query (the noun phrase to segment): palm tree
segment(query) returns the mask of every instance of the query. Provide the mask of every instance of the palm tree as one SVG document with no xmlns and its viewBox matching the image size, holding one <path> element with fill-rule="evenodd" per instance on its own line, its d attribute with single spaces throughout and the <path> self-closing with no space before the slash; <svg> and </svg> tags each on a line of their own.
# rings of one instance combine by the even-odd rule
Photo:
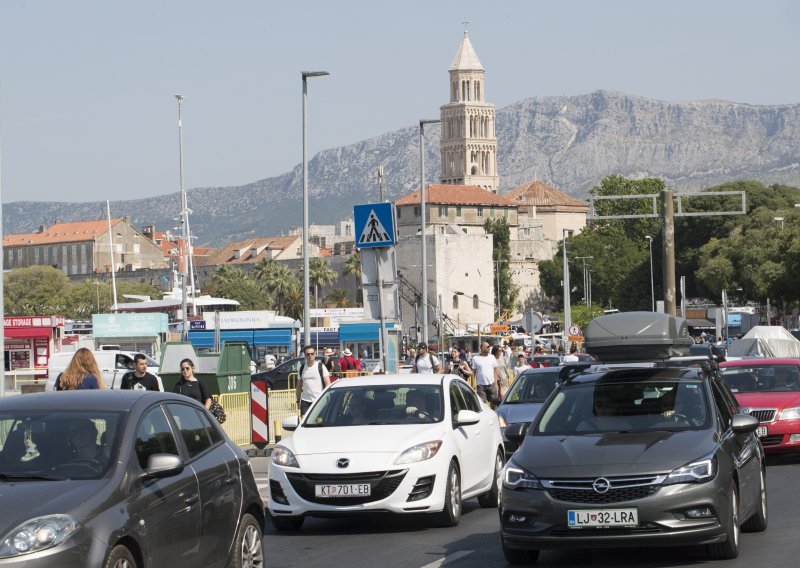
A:
<svg viewBox="0 0 800 568">
<path fill-rule="evenodd" d="M 317 257 L 310 259 L 309 266 L 309 280 L 314 286 L 315 307 L 318 307 L 319 288 L 333 283 L 338 277 L 337 272 L 333 270 L 325 259 Z"/>
<path fill-rule="evenodd" d="M 355 279 L 357 292 L 357 303 L 364 305 L 363 304 L 363 295 L 361 287 L 361 258 L 359 253 L 354 253 L 348 257 L 343 267 L 343 274 L 348 275 L 353 274 Z"/>
<path fill-rule="evenodd" d="M 302 298 L 302 284 L 294 272 L 287 266 L 275 263 L 275 266 L 269 273 L 268 279 L 265 284 L 266 292 L 274 298 L 279 307 L 279 312 L 283 315 L 288 315 L 288 301 L 290 297 L 294 292 L 299 290 Z"/>
<path fill-rule="evenodd" d="M 325 300 L 326 307 L 346 308 L 351 306 L 351 302 L 347 295 L 347 291 L 343 289 L 338 288 L 330 290 Z"/>
<path fill-rule="evenodd" d="M 283 300 L 285 311 L 284 315 L 297 319 L 301 319 L 304 303 L 304 297 L 301 284 L 299 286 L 289 291 Z"/>
<path fill-rule="evenodd" d="M 270 281 L 272 274 L 277 266 L 278 266 L 275 260 L 271 258 L 263 258 L 257 263 L 253 269 L 253 275 L 256 280 L 266 286 L 266 283 Z"/>
</svg>

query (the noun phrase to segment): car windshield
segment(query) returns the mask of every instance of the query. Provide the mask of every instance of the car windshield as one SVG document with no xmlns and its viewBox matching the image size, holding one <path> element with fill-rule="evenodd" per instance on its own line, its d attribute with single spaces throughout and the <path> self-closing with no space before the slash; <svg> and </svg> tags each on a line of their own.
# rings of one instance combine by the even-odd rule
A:
<svg viewBox="0 0 800 568">
<path fill-rule="evenodd" d="M 697 429 L 707 428 L 709 423 L 708 404 L 701 381 L 671 380 L 666 379 L 626 380 L 612 378 L 592 383 L 576 383 L 565 385 L 542 411 L 541 418 L 536 427 L 536 434 L 588 434 L 600 432 L 636 432 Z"/>
<path fill-rule="evenodd" d="M 545 373 L 532 372 L 522 373 L 512 384 L 509 391 L 502 404 L 515 404 L 542 403 L 553 390 L 558 383 L 558 374 L 550 372 Z"/>
<path fill-rule="evenodd" d="M 325 391 L 310 411 L 304 423 L 304 427 L 329 427 L 396 424 L 401 425 L 440 422 L 443 418 L 443 401 L 441 385 L 383 385 L 381 386 L 359 386 L 332 388 Z"/>
<path fill-rule="evenodd" d="M 800 391 L 800 366 L 792 364 L 754 364 L 752 365 L 727 367 L 720 370 L 722 376 L 733 392 L 737 393 L 756 392 L 773 392 Z"/>
<path fill-rule="evenodd" d="M 58 410 L 46 411 L 34 411 L 0 412 L 0 480 L 53 479 L 96 479 L 102 476 L 113 462 L 122 418 L 122 414 L 113 412 L 67 411 Z"/>
</svg>

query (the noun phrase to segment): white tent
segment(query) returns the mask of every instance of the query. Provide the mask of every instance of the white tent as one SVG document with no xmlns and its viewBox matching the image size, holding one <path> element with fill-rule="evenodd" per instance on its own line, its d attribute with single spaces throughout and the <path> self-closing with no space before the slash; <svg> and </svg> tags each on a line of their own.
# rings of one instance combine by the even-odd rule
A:
<svg viewBox="0 0 800 568">
<path fill-rule="evenodd" d="M 787 357 L 800 358 L 800 341 L 784 328 L 779 326 L 754 326 L 749 332 L 740 339 L 734 341 L 727 350 L 727 356 L 752 356 L 775 357 Z"/>
</svg>

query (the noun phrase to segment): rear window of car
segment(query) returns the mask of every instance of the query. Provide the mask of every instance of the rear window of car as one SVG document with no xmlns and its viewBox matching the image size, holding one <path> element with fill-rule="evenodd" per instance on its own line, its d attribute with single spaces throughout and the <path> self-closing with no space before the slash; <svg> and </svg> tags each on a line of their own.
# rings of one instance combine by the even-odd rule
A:
<svg viewBox="0 0 800 568">
<path fill-rule="evenodd" d="M 551 372 L 543 373 L 529 372 L 531 373 L 522 373 L 512 384 L 508 393 L 502 403 L 506 404 L 543 403 L 557 385 L 559 377 L 558 373 Z"/>
<path fill-rule="evenodd" d="M 800 366 L 789 364 L 763 364 L 759 365 L 733 366 L 720 369 L 721 376 L 734 393 L 758 392 L 775 392 L 800 391 Z"/>
</svg>

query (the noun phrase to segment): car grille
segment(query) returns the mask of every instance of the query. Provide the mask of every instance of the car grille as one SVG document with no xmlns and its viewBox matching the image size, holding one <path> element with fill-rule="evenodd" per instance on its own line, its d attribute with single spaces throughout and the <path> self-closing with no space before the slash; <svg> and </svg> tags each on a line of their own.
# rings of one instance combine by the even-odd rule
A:
<svg viewBox="0 0 800 568">
<path fill-rule="evenodd" d="M 783 441 L 784 436 L 781 434 L 776 435 L 770 435 L 763 437 L 759 438 L 760 441 L 763 447 L 775 446 L 781 444 Z"/>
<path fill-rule="evenodd" d="M 287 473 L 286 475 L 293 488 L 302 499 L 314 503 L 334 506 L 363 504 L 381 500 L 390 496 L 399 486 L 408 470 L 389 470 L 391 471 L 369 472 L 350 474 L 305 474 Z M 370 496 L 360 497 L 318 498 L 315 494 L 315 484 L 364 484 L 369 483 L 371 487 Z"/>
<path fill-rule="evenodd" d="M 542 483 L 550 497 L 556 500 L 575 503 L 600 504 L 617 503 L 645 498 L 657 492 L 665 477 L 664 475 L 608 477 L 609 489 L 602 493 L 595 490 L 594 485 L 598 478 L 564 479 L 543 481 Z"/>
<path fill-rule="evenodd" d="M 777 409 L 771 408 L 772 409 L 762 408 L 754 408 L 749 410 L 748 414 L 757 418 L 761 423 L 765 423 L 774 421 Z"/>
</svg>

